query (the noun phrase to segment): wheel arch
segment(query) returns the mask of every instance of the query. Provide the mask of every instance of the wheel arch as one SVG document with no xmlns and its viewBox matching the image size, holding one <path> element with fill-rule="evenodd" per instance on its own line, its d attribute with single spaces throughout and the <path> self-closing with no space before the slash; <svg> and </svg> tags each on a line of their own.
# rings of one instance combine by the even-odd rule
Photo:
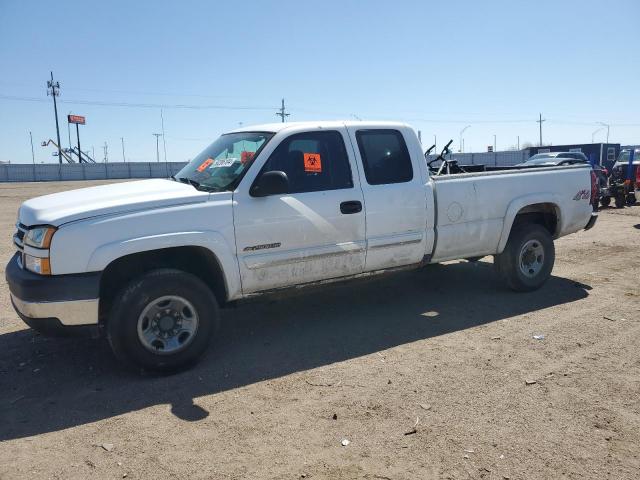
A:
<svg viewBox="0 0 640 480">
<path fill-rule="evenodd" d="M 562 230 L 562 222 L 563 218 L 559 200 L 556 195 L 552 194 L 521 197 L 511 202 L 506 213 L 498 246 L 497 253 L 501 253 L 505 247 L 513 227 L 525 223 L 535 223 L 544 226 L 555 240 Z"/>
<path fill-rule="evenodd" d="M 150 271 L 165 268 L 173 268 L 195 275 L 213 292 L 220 306 L 224 305 L 230 298 L 229 286 L 220 259 L 208 248 L 194 245 L 190 246 L 180 246 L 149 250 L 127 254 L 112 260 L 104 269 L 101 276 L 99 291 L 99 317 L 101 322 L 107 318 L 119 291 L 132 280 Z"/>
</svg>

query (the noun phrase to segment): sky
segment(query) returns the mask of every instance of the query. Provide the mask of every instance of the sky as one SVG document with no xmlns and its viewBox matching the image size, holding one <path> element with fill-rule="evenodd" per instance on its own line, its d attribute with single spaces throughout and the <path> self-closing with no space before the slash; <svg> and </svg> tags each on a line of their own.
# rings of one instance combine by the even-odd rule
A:
<svg viewBox="0 0 640 480">
<path fill-rule="evenodd" d="M 52 98 L 47 96 L 46 84 L 51 70 L 61 86 L 58 109 L 62 145 L 68 147 L 67 113 L 87 116 L 87 124 L 80 127 L 81 148 L 103 161 L 105 142 L 109 162 L 123 161 L 122 142 L 126 161 L 156 161 L 156 133 L 166 133 L 159 143 L 159 160 L 182 161 L 191 159 L 223 132 L 245 125 L 279 121 L 276 112 L 285 97 L 288 121 L 350 119 L 405 121 L 421 132 L 425 149 L 435 141 L 441 146 L 452 138 L 454 150 L 459 150 L 462 129 L 465 151 L 484 151 L 495 142 L 499 151 L 539 141 L 538 114 L 543 113 L 543 143 L 561 144 L 605 142 L 608 129 L 597 122 L 609 124 L 610 143 L 640 144 L 640 0 L 434 1 L 332 1 L 121 1 L 97 2 L 60 0 L 52 2 L 0 0 L 0 161 L 32 162 L 29 132 L 33 134 L 35 162 L 56 162 L 53 146 L 41 147 L 41 141 L 56 138 Z M 71 144 L 76 145 L 75 131 L 71 130 Z"/>
</svg>

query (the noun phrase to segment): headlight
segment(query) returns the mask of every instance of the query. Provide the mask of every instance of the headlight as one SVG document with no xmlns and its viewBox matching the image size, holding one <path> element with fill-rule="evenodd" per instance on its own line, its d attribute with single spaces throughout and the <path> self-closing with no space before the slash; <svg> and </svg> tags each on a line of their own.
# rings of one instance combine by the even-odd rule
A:
<svg viewBox="0 0 640 480">
<path fill-rule="evenodd" d="M 24 244 L 37 248 L 44 249 L 48 249 L 50 246 L 52 237 L 56 230 L 56 227 L 36 227 L 28 230 L 24 238 Z"/>
<path fill-rule="evenodd" d="M 28 254 L 24 254 L 24 265 L 26 269 L 38 274 L 45 275 L 51 275 L 50 258 L 42 258 L 33 256 Z"/>
</svg>

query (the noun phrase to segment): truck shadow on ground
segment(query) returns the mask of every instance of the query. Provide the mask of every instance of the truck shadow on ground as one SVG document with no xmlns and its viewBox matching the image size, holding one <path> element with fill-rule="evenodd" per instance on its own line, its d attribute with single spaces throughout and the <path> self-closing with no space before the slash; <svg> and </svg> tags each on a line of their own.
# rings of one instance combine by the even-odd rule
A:
<svg viewBox="0 0 640 480">
<path fill-rule="evenodd" d="M 193 399 L 369 354 L 397 346 L 477 326 L 585 298 L 590 286 L 554 276 L 540 291 L 524 294 L 508 291 L 497 281 L 490 263 L 480 262 L 473 264 L 462 262 L 345 284 L 338 284 L 277 300 L 264 300 L 225 311 L 221 329 L 208 355 L 192 370 L 166 377 L 138 376 L 122 370 L 112 356 L 105 341 L 45 338 L 26 330 L 0 335 L 0 441 L 36 435 L 97 421 L 159 404 L 171 404 L 173 413 L 184 420 L 197 422 L 209 413 L 193 404 Z"/>
</svg>

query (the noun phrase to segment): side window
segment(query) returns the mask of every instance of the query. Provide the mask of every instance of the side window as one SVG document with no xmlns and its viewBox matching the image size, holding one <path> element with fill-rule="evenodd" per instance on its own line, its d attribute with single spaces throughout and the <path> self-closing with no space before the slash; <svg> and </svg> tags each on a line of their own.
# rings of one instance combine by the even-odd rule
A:
<svg viewBox="0 0 640 480">
<path fill-rule="evenodd" d="M 410 156 L 402 134 L 396 130 L 381 130 L 361 130 L 356 133 L 356 138 L 363 163 L 366 180 L 371 185 L 375 185 L 407 182 L 413 179 L 413 171 Z"/>
<path fill-rule="evenodd" d="M 308 132 L 292 135 L 281 142 L 271 155 L 262 169 L 262 173 L 273 171 L 283 171 L 287 176 L 289 180 L 290 193 L 298 193 L 353 188 L 353 183 L 349 160 L 342 136 L 338 131 L 320 131 L 316 132 Z"/>
</svg>

